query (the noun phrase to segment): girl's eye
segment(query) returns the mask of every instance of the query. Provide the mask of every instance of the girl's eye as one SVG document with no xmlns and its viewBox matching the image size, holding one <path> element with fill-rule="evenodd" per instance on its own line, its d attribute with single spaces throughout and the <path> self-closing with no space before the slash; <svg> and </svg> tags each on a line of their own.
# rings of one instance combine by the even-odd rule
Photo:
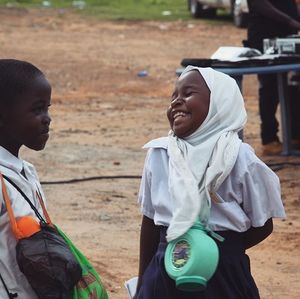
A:
<svg viewBox="0 0 300 299">
<path fill-rule="evenodd" d="M 194 90 L 188 90 L 185 92 L 185 96 L 188 97 L 192 96 L 195 92 Z"/>
</svg>

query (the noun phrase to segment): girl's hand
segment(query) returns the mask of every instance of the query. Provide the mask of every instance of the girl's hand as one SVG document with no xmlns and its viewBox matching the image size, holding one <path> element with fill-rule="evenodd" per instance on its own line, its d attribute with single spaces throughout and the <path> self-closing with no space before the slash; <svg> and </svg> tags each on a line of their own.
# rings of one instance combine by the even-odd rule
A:
<svg viewBox="0 0 300 299">
<path fill-rule="evenodd" d="M 273 227 L 273 223 L 272 218 L 271 218 L 266 221 L 266 222 L 262 227 L 258 227 L 256 228 L 252 227 L 247 231 L 244 234 L 244 240 L 245 248 L 247 249 L 256 245 L 262 241 L 266 238 L 272 233 Z"/>
</svg>

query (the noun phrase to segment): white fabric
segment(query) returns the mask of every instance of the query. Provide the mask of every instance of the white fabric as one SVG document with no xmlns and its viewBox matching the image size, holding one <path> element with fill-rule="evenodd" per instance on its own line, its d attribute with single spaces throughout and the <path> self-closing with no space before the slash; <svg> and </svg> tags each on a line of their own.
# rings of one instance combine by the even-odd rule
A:
<svg viewBox="0 0 300 299">
<path fill-rule="evenodd" d="M 12 232 L 8 216 L 2 194 L 2 186 L 0 181 L 0 186 L 1 190 L 0 195 L 0 272 L 10 292 L 18 294 L 18 298 L 27 299 L 38 299 L 25 277 L 20 271 L 16 261 L 16 250 L 15 252 L 16 240 Z M 33 166 L 25 161 L 17 158 L 0 146 L 0 172 L 13 180 L 24 192 L 37 208 L 39 212 L 43 215 L 42 209 L 36 196 L 37 187 L 45 199 L 37 174 Z M 28 215 L 35 217 L 35 214 L 23 197 L 13 186 L 6 182 L 6 187 L 10 198 L 13 211 L 16 218 Z M 7 294 L 0 280 L 0 298 L 7 298 Z M 21 173 L 23 167 L 27 179 L 24 178 Z"/>
<path fill-rule="evenodd" d="M 209 192 L 217 190 L 229 174 L 233 167 L 236 160 L 241 142 L 238 136 L 238 132 L 243 128 L 246 122 L 246 113 L 243 99 L 236 81 L 224 73 L 218 72 L 210 68 L 200 68 L 189 66 L 183 72 L 181 76 L 192 70 L 198 70 L 204 79 L 210 91 L 210 102 L 208 115 L 202 124 L 196 131 L 186 138 L 182 139 L 170 134 L 168 143 L 169 165 L 169 186 L 171 195 L 174 199 L 175 203 L 175 208 L 171 222 L 167 232 L 167 240 L 170 241 L 184 234 L 194 223 L 198 216 L 205 225 L 209 218 L 211 201 Z"/>
<path fill-rule="evenodd" d="M 276 174 L 256 156 L 252 149 L 248 144 L 242 143 L 239 152 L 235 165 L 229 175 L 217 190 L 215 198 L 211 201 L 211 211 L 208 224 L 209 228 L 214 231 L 233 230 L 231 231 L 242 232 L 246 231 L 251 227 L 261 227 L 269 218 L 285 218 L 284 208 L 281 199 L 280 183 Z M 142 214 L 154 220 L 155 225 L 169 226 L 174 209 L 174 200 L 171 196 L 168 189 L 169 163 L 169 158 L 167 152 L 167 138 L 161 138 L 149 142 L 143 147 L 149 149 L 145 160 L 145 164 L 139 192 L 139 202 Z"/>
</svg>

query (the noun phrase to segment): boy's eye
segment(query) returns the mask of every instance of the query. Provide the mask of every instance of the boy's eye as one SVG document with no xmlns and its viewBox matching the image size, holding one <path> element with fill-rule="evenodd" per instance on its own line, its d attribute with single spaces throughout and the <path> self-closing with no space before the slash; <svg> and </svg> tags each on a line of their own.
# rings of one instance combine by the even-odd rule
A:
<svg viewBox="0 0 300 299">
<path fill-rule="evenodd" d="M 50 105 L 48 106 L 41 105 L 39 106 L 33 107 L 32 111 L 34 112 L 32 113 L 39 114 L 40 114 L 44 112 L 48 111 L 48 109 Z"/>
<path fill-rule="evenodd" d="M 42 108 L 40 107 L 35 107 L 34 109 L 33 107 L 33 112 L 36 113 L 40 113 L 42 110 Z"/>
</svg>

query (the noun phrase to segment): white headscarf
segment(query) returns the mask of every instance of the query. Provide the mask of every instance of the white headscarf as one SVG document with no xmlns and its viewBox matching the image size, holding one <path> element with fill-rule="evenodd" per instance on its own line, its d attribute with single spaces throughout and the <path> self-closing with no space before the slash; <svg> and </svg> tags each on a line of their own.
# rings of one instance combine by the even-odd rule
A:
<svg viewBox="0 0 300 299">
<path fill-rule="evenodd" d="M 184 234 L 194 223 L 199 216 L 203 224 L 207 225 L 209 216 L 211 203 L 210 192 L 217 191 L 219 187 L 229 174 L 233 167 L 237 158 L 241 141 L 238 136 L 238 132 L 243 129 L 246 122 L 247 117 L 242 96 L 239 87 L 234 79 L 223 73 L 216 71 L 211 68 L 201 68 L 189 66 L 183 72 L 181 76 L 192 70 L 198 70 L 204 79 L 210 91 L 210 101 L 208 115 L 202 124 L 196 131 L 186 138 L 179 138 L 171 131 L 168 137 L 169 175 L 169 191 L 175 203 L 175 209 L 167 233 L 167 240 L 170 241 Z"/>
</svg>

